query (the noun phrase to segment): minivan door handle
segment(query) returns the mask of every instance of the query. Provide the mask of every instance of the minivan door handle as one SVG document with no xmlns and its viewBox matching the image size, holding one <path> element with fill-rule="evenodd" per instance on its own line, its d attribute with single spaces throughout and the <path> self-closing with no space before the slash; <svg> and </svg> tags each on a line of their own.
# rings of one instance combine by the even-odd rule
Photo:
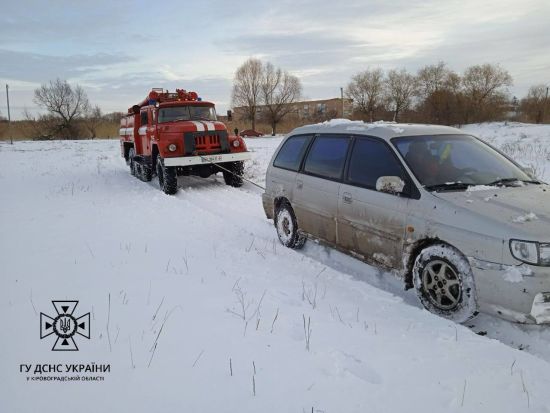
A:
<svg viewBox="0 0 550 413">
<path fill-rule="evenodd" d="M 297 189 L 302 189 L 303 187 L 303 181 L 298 179 L 296 182 Z"/>
<path fill-rule="evenodd" d="M 343 194 L 343 201 L 346 203 L 351 204 L 353 200 L 351 193 L 345 192 Z"/>
</svg>

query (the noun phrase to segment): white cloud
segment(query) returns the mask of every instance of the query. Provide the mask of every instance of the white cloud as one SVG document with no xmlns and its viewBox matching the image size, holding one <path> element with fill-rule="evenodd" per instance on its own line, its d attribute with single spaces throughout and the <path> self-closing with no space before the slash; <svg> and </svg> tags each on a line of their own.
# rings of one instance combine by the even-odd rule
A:
<svg viewBox="0 0 550 413">
<path fill-rule="evenodd" d="M 461 71 L 469 65 L 487 62 L 500 63 L 513 74 L 515 82 L 512 92 L 521 96 L 531 84 L 549 81 L 550 2 L 546 0 L 430 0 L 422 1 L 400 0 L 342 0 L 337 3 L 317 0 L 242 1 L 237 3 L 215 0 L 197 3 L 167 1 L 153 5 L 137 5 L 130 1 L 58 2 L 44 7 L 41 1 L 8 2 L 0 19 L 0 82 L 10 81 L 15 96 L 32 85 L 58 77 L 68 78 L 87 87 L 91 98 L 108 110 L 127 108 L 136 98 L 141 99 L 149 87 L 177 87 L 202 89 L 225 110 L 229 104 L 232 76 L 238 65 L 251 56 L 256 56 L 289 70 L 303 79 L 305 94 L 312 98 L 338 96 L 340 86 L 345 86 L 352 74 L 369 66 L 402 67 L 415 72 L 420 66 L 445 60 L 454 70 Z M 30 15 L 27 10 L 41 10 L 40 14 Z"/>
</svg>

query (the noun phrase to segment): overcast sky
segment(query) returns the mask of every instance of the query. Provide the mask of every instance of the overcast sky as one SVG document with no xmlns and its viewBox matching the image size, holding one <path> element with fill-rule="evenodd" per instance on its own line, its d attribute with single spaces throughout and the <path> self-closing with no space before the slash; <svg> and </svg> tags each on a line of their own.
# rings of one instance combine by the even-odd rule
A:
<svg viewBox="0 0 550 413">
<path fill-rule="evenodd" d="M 99 104 L 104 112 L 122 111 L 141 100 L 152 87 L 179 88 L 197 91 L 204 99 L 214 101 L 220 114 L 229 108 L 232 79 L 236 68 L 249 57 L 255 56 L 288 70 L 302 79 L 305 97 L 313 99 L 337 97 L 352 75 L 369 67 L 395 68 L 402 67 L 414 72 L 421 66 L 442 60 L 459 73 L 471 64 L 499 63 L 511 73 L 515 83 L 509 92 L 521 98 L 531 84 L 550 83 L 550 0 L 375 0 L 318 0 L 160 1 L 90 1 L 2 0 L 0 19 L 0 83 L 9 83 L 13 116 L 19 118 L 24 107 L 36 111 L 32 98 L 34 89 L 41 84 L 58 77 L 84 86 L 92 103 Z M 6 116 L 5 86 L 0 89 L 0 112 Z"/>
</svg>

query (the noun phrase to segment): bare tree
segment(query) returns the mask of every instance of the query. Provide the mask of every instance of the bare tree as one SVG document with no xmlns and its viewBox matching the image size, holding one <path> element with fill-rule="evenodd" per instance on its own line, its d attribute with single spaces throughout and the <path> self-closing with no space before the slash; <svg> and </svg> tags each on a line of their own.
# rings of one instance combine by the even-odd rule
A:
<svg viewBox="0 0 550 413">
<path fill-rule="evenodd" d="M 53 134 L 65 138 L 78 137 L 79 133 L 76 122 L 80 118 L 84 117 L 89 109 L 89 102 L 85 91 L 77 84 L 74 88 L 65 80 L 58 79 L 55 81 L 50 81 L 49 84 L 44 84 L 39 88 L 34 91 L 34 102 L 39 106 L 43 108 L 58 121 Z"/>
<path fill-rule="evenodd" d="M 522 99 L 521 104 L 521 111 L 529 120 L 533 120 L 537 123 L 543 123 L 545 119 L 545 115 L 550 112 L 550 108 L 549 89 L 548 85 L 540 84 L 531 87 L 526 98 Z"/>
<path fill-rule="evenodd" d="M 91 139 L 95 139 L 97 136 L 97 130 L 100 125 L 103 121 L 101 109 L 97 105 L 90 108 L 84 119 L 84 125 L 90 134 L 91 135 Z"/>
<path fill-rule="evenodd" d="M 459 102 L 461 99 L 462 90 L 461 77 L 446 67 L 445 63 L 441 61 L 435 65 L 428 65 L 421 68 L 417 74 L 417 95 L 420 100 L 417 107 L 417 110 L 424 121 L 432 123 L 443 123 L 450 124 L 457 123 L 460 118 L 457 115 L 461 112 L 459 108 Z"/>
<path fill-rule="evenodd" d="M 478 121 L 485 121 L 502 114 L 504 103 L 508 101 L 506 94 L 507 92 L 506 87 L 512 86 L 512 78 L 506 70 L 497 65 L 487 64 L 472 66 L 466 69 L 462 79 L 465 97 L 467 101 L 466 122 L 471 120 Z"/>
<path fill-rule="evenodd" d="M 25 121 L 23 130 L 25 137 L 35 140 L 49 140 L 54 139 L 53 133 L 57 130 L 59 122 L 58 118 L 48 113 L 44 114 L 34 115 L 26 108 L 24 108 L 23 115 Z"/>
<path fill-rule="evenodd" d="M 368 69 L 353 76 L 351 81 L 346 88 L 346 95 L 352 99 L 359 112 L 361 112 L 369 115 L 370 122 L 373 122 L 375 109 L 382 104 L 384 88 L 384 76 L 383 71 L 379 68 L 373 70 Z"/>
<path fill-rule="evenodd" d="M 385 84 L 386 95 L 388 102 L 394 113 L 393 120 L 397 122 L 399 117 L 399 114 L 409 108 L 411 104 L 412 98 L 415 94 L 417 89 L 417 85 L 416 78 L 404 69 L 396 70 L 398 69 L 393 69 L 388 72 Z"/>
<path fill-rule="evenodd" d="M 255 131 L 256 123 L 256 111 L 260 102 L 263 67 L 262 62 L 258 59 L 250 58 L 239 67 L 236 72 L 233 83 L 232 98 L 232 107 L 243 107 L 245 112 L 245 118 L 251 122 L 251 126 Z"/>
<path fill-rule="evenodd" d="M 279 68 L 275 68 L 270 62 L 265 65 L 261 88 L 262 93 L 261 96 L 266 109 L 266 119 L 270 122 L 272 129 L 272 134 L 275 136 L 277 125 L 285 116 L 293 110 L 293 104 L 300 99 L 302 88 L 300 80 L 298 78 Z"/>
<path fill-rule="evenodd" d="M 446 84 L 450 71 L 442 60 L 435 65 L 428 65 L 421 68 L 417 73 L 418 91 L 419 96 L 426 98 L 430 95 L 446 87 Z"/>
</svg>

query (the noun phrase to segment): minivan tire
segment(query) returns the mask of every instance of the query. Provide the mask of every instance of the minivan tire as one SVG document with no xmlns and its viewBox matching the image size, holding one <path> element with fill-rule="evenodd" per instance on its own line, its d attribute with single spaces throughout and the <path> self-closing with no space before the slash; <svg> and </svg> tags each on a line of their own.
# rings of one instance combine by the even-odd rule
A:
<svg viewBox="0 0 550 413">
<path fill-rule="evenodd" d="M 455 248 L 447 244 L 439 243 L 423 249 L 416 258 L 413 269 L 413 282 L 420 301 L 427 310 L 440 316 L 462 324 L 478 314 L 478 309 L 475 282 L 471 268 L 466 257 Z"/>
<path fill-rule="evenodd" d="M 305 244 L 307 237 L 303 234 L 299 232 L 296 217 L 292 208 L 287 202 L 284 202 L 276 209 L 274 222 L 279 240 L 286 247 L 294 249 L 301 249 Z"/>
</svg>

